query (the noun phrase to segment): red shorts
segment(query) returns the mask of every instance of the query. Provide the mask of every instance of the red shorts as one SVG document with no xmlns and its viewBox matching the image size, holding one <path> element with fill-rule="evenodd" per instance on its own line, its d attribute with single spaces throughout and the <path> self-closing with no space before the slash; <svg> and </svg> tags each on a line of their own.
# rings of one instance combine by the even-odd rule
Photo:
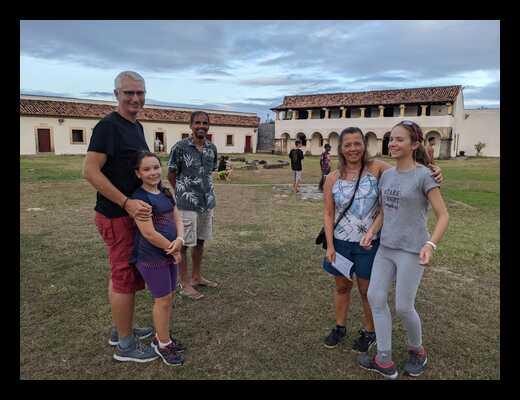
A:
<svg viewBox="0 0 520 400">
<path fill-rule="evenodd" d="M 132 293 L 145 288 L 145 282 L 136 268 L 128 263 L 133 250 L 134 236 L 136 227 L 132 218 L 127 216 L 112 218 L 108 218 L 96 211 L 95 222 L 98 230 L 106 244 L 111 271 L 112 287 L 114 292 L 119 293 Z"/>
</svg>

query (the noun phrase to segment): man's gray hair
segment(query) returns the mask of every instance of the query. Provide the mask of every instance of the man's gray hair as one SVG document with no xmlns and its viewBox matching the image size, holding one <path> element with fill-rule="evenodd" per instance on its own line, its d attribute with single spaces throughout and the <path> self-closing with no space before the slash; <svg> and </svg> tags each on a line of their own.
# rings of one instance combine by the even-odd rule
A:
<svg viewBox="0 0 520 400">
<path fill-rule="evenodd" d="M 145 81 L 143 77 L 139 74 L 133 71 L 124 71 L 120 73 L 119 73 L 115 79 L 115 89 L 119 89 L 121 87 L 121 83 L 123 79 L 123 78 L 128 77 L 136 81 L 140 81 L 144 83 L 142 84 L 145 85 Z"/>
</svg>

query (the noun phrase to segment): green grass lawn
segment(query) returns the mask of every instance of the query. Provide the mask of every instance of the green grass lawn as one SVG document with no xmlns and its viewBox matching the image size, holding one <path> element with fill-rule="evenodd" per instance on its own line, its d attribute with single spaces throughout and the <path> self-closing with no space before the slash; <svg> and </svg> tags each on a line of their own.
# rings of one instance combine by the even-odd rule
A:
<svg viewBox="0 0 520 400">
<path fill-rule="evenodd" d="M 303 201 L 292 194 L 285 197 L 272 189 L 273 184 L 291 183 L 290 168 L 245 170 L 236 162 L 232 184 L 216 184 L 217 203 L 213 241 L 207 243 L 203 264 L 206 276 L 221 283 L 219 288 L 202 290 L 207 296 L 197 303 L 182 297 L 175 298 L 172 332 L 188 346 L 185 366 L 178 368 L 169 367 L 158 361 L 146 364 L 112 362 L 112 349 L 107 343 L 110 326 L 110 309 L 106 296 L 108 265 L 105 249 L 93 222 L 95 191 L 80 177 L 84 156 L 21 156 L 20 161 L 21 174 L 20 237 L 21 340 L 20 373 L 22 379 L 384 379 L 357 367 L 354 353 L 350 349 L 353 333 L 335 349 L 329 350 L 322 345 L 323 338 L 334 324 L 333 303 L 333 279 L 321 269 L 322 250 L 313 242 L 322 224 L 322 202 Z M 419 288 L 416 306 L 423 323 L 423 340 L 429 351 L 429 368 L 419 379 L 500 379 L 499 235 L 500 199 L 499 160 L 469 158 L 465 160 L 439 161 L 445 176 L 442 192 L 450 212 L 450 226 Z M 151 324 L 151 298 L 147 290 L 137 294 L 136 319 L 139 324 Z M 405 335 L 401 321 L 394 319 L 394 356 L 400 368 L 405 360 Z M 362 313 L 358 294 L 354 291 L 346 328 L 352 333 L 361 327 Z M 303 182 L 317 184 L 319 180 L 319 158 L 307 156 L 304 161 Z M 274 162 L 287 156 L 251 154 L 247 158 Z M 390 297 L 390 308 L 394 314 L 394 300 Z"/>
</svg>

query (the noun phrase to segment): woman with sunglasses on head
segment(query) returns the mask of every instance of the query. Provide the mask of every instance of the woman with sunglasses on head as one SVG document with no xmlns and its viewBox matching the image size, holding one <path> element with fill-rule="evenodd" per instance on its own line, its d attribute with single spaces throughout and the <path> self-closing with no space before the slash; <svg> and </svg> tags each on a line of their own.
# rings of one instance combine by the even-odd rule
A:
<svg viewBox="0 0 520 400">
<path fill-rule="evenodd" d="M 392 128 L 389 145 L 390 154 L 396 161 L 396 167 L 390 168 L 381 175 L 379 184 L 380 212 L 361 240 L 360 245 L 369 250 L 373 245 L 373 241 L 382 227 L 368 291 L 368 299 L 373 315 L 376 333 L 377 355 L 371 357 L 366 353 L 357 358 L 362 368 L 378 372 L 391 380 L 397 378 L 398 372 L 391 353 L 392 319 L 388 305 L 388 294 L 391 284 L 395 281 L 396 312 L 403 322 L 406 330 L 409 358 L 404 367 L 404 372 L 411 376 L 418 376 L 424 372 L 427 362 L 427 354 L 422 342 L 422 328 L 420 319 L 415 307 L 415 297 L 425 268 L 432 259 L 433 253 L 448 227 L 448 213 L 437 183 L 431 176 L 428 168 L 429 158 L 423 146 L 423 133 L 419 126 L 411 121 L 402 121 Z M 430 204 L 438 220 L 431 237 L 427 229 L 427 213 Z"/>
<path fill-rule="evenodd" d="M 359 331 L 359 337 L 353 342 L 352 349 L 358 352 L 366 352 L 375 342 L 376 335 L 367 295 L 373 262 L 378 244 L 377 237 L 374 235 L 374 246 L 369 250 L 360 247 L 359 243 L 363 235 L 376 217 L 378 210 L 378 181 L 382 173 L 392 167 L 387 162 L 368 158 L 365 137 L 358 127 L 348 127 L 341 132 L 338 144 L 339 169 L 327 175 L 324 187 L 324 228 L 327 246 L 327 252 L 323 264 L 324 270 L 334 276 L 335 282 L 334 300 L 336 325 L 324 340 L 325 347 L 333 348 L 346 337 L 347 332 L 345 324 L 351 299 L 350 295 L 353 285 L 352 276 L 346 277 L 333 265 L 336 261 L 336 252 L 354 263 L 351 272 L 355 273 L 358 290 L 361 296 L 364 315 L 364 328 Z M 438 181 L 442 182 L 441 168 L 435 168 L 433 173 Z"/>
</svg>

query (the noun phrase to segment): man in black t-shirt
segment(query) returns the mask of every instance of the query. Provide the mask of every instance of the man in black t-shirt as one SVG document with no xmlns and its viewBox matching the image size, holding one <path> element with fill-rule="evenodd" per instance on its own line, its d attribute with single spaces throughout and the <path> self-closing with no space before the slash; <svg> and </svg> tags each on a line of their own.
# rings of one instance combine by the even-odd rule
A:
<svg viewBox="0 0 520 400">
<path fill-rule="evenodd" d="M 293 189 L 295 193 L 299 192 L 299 186 L 301 181 L 302 161 L 304 157 L 303 151 L 301 149 L 301 141 L 298 140 L 295 142 L 296 148 L 291 150 L 289 154 L 289 157 L 291 161 L 291 168 L 293 172 Z"/>
<path fill-rule="evenodd" d="M 133 327 L 135 292 L 144 289 L 145 285 L 143 279 L 135 268 L 128 263 L 132 253 L 135 228 L 133 218 L 145 221 L 151 218 L 152 210 L 150 205 L 140 200 L 129 199 L 131 195 L 141 185 L 134 170 L 137 152 L 149 149 L 145 139 L 143 127 L 136 119 L 145 102 L 145 81 L 138 73 L 125 71 L 116 76 L 114 93 L 118 101 L 117 110 L 104 117 L 94 128 L 86 155 L 83 176 L 97 190 L 95 210 L 95 223 L 107 247 L 111 273 L 109 281 L 108 294 L 112 310 L 113 326 L 109 343 L 116 346 L 114 359 L 122 361 L 149 362 L 159 357 L 150 346 L 142 346 L 136 338 L 144 338 L 153 335 L 153 329 Z"/>
</svg>

